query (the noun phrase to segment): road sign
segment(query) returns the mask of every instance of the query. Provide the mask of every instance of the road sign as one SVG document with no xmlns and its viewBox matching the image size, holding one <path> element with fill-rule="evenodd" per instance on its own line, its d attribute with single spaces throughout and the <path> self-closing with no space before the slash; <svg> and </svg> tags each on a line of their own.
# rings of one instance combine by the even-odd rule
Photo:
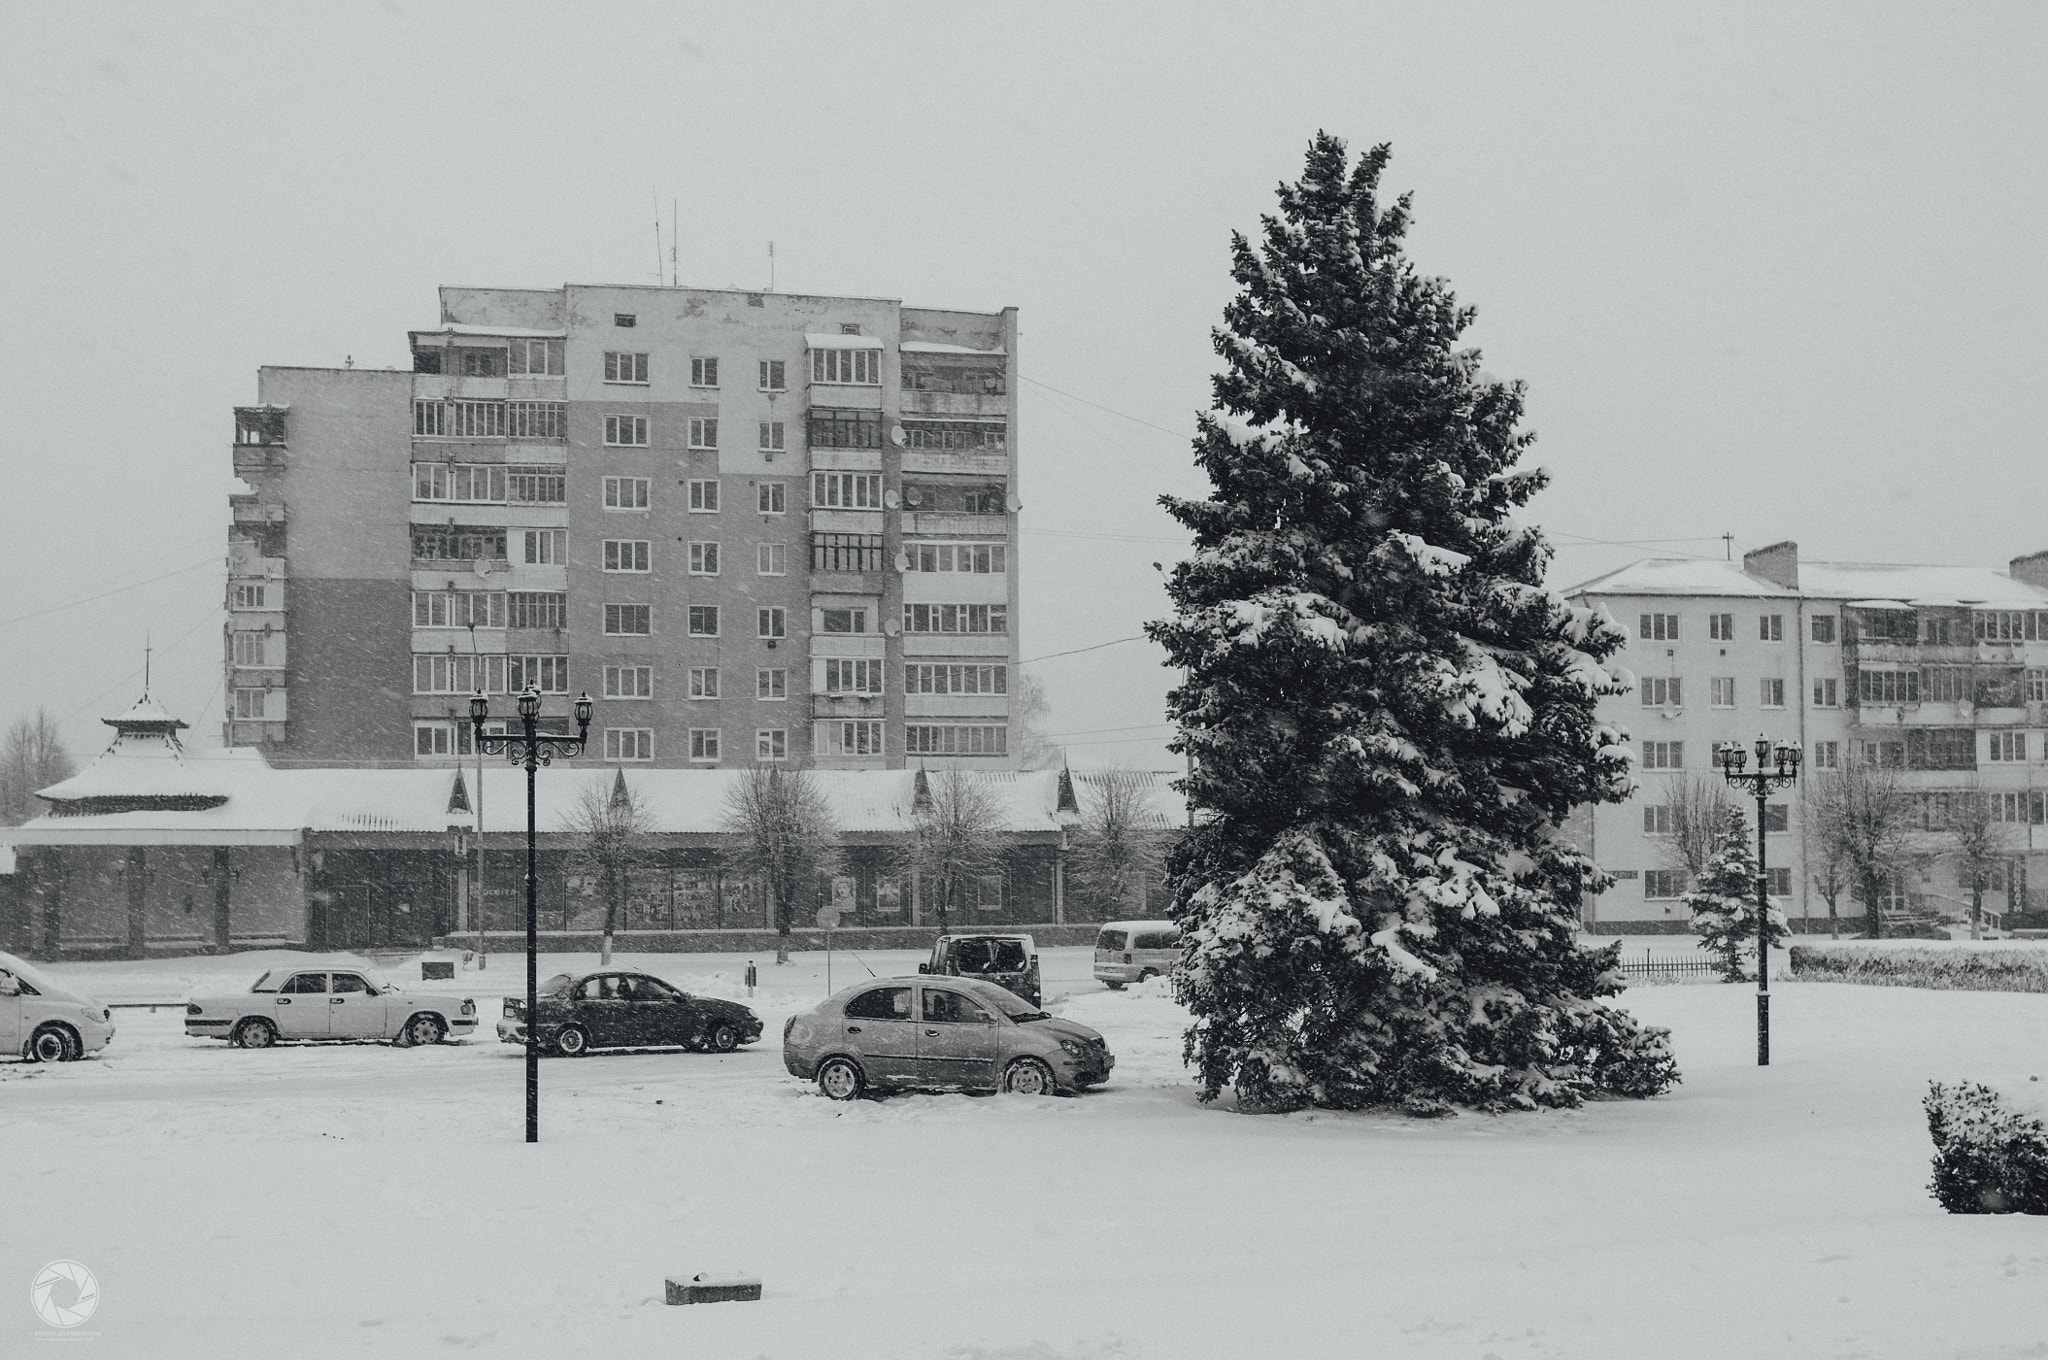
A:
<svg viewBox="0 0 2048 1360">
<path fill-rule="evenodd" d="M 840 920 L 840 914 L 834 906 L 828 904 L 820 908 L 816 915 L 816 923 L 819 928 L 827 930 L 835 929 L 838 925 Z"/>
</svg>

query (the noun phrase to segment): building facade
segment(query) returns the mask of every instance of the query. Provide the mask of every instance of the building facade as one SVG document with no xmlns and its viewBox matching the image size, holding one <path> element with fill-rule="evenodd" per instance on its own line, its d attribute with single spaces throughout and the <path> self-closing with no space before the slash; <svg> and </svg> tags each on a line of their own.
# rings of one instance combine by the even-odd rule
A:
<svg viewBox="0 0 2048 1360">
<path fill-rule="evenodd" d="M 1795 930 L 1830 930 L 1827 903 L 1814 878 L 1815 848 L 1799 800 L 1814 779 L 1858 760 L 1894 771 L 1913 799 L 1912 868 L 1886 885 L 1886 912 L 1965 919 L 1972 894 L 1958 883 L 1946 831 L 1956 798 L 1986 798 L 2005 860 L 1984 903 L 1995 925 L 2042 909 L 2048 870 L 2048 553 L 2014 559 L 2006 570 L 1901 565 L 1800 562 L 1796 544 L 1785 542 L 1747 554 L 1741 563 L 1647 559 L 1568 590 L 1573 602 L 1604 606 L 1633 636 L 1615 660 L 1635 675 L 1635 691 L 1601 701 L 1601 716 L 1631 731 L 1641 788 L 1629 802 L 1580 810 L 1573 834 L 1618 881 L 1585 906 L 1589 928 L 1601 934 L 1686 930 L 1688 881 L 1672 844 L 1674 801 L 1724 784 L 1713 752 L 1724 741 L 1752 743 L 1758 735 L 1798 745 L 1805 755 L 1799 784 L 1772 797 L 1766 812 L 1767 874 Z M 1860 931 L 1864 905 L 1840 894 L 1836 906 L 1847 930 Z"/>
<path fill-rule="evenodd" d="M 788 761 L 829 769 L 896 768 L 942 762 L 1001 769 L 1016 748 L 1008 700 L 1017 662 L 1016 314 L 920 310 L 892 301 L 687 288 L 568 286 L 555 290 L 442 288 L 440 326 L 411 332 L 412 372 L 264 367 L 255 405 L 237 408 L 227 601 L 225 746 L 259 746 L 273 765 L 451 766 L 468 753 L 467 696 L 539 689 L 547 720 L 563 724 L 577 692 L 597 701 L 592 753 L 625 766 L 714 767 Z"/>
</svg>

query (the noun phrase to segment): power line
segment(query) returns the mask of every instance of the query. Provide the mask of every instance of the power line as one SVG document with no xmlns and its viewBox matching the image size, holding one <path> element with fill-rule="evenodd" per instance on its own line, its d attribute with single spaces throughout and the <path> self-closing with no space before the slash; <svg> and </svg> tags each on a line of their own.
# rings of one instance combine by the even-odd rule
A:
<svg viewBox="0 0 2048 1360">
<path fill-rule="evenodd" d="M 67 722 L 96 705 L 123 686 L 130 683 L 143 673 L 146 667 L 138 667 L 113 683 L 94 697 L 59 718 L 59 724 Z M 159 650 L 157 654 L 159 658 L 167 656 L 195 634 L 208 622 L 217 620 L 220 612 L 217 606 L 204 613 L 193 627 L 168 646 Z"/>
<path fill-rule="evenodd" d="M 1024 665 L 1033 664 L 1039 661 L 1088 652 L 1130 642 L 1149 640 L 1143 635 L 1134 635 L 1091 646 L 1048 654 L 1022 661 L 1017 664 Z"/>
<path fill-rule="evenodd" d="M 1162 728 L 1175 728 L 1176 724 L 1169 722 L 1152 723 L 1102 729 L 1085 729 L 1062 733 L 1054 733 L 1044 734 L 1047 741 L 1069 736 L 1085 736 L 1121 732 L 1150 730 Z"/>
<path fill-rule="evenodd" d="M 1020 375 L 1024 381 L 1045 390 L 1130 421 L 1181 439 L 1192 439 L 1192 432 L 1175 430 L 1057 388 L 1031 377 Z"/>
<path fill-rule="evenodd" d="M 1187 540 L 1161 537 L 1080 531 L 1030 528 L 1022 528 L 1023 533 L 1037 535 L 1163 544 L 1186 548 L 1190 546 Z"/>
<path fill-rule="evenodd" d="M 0 627 L 9 626 L 106 598 L 193 571 L 200 567 L 220 561 L 220 553 L 210 553 L 207 557 L 182 568 L 141 581 L 9 619 L 0 620 Z"/>
</svg>

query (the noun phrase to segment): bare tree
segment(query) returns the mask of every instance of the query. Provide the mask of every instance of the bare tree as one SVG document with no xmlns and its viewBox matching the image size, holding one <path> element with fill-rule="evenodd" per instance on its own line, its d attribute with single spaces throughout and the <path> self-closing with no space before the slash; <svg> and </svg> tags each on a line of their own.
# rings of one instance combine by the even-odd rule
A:
<svg viewBox="0 0 2048 1360">
<path fill-rule="evenodd" d="M 820 786 L 808 770 L 757 765 L 747 768 L 727 793 L 722 828 L 733 844 L 727 856 L 735 871 L 759 880 L 768 895 L 772 919 L 778 933 L 777 964 L 789 962 L 789 937 L 797 905 L 816 896 L 818 878 L 831 873 L 838 861 L 836 821 Z"/>
<path fill-rule="evenodd" d="M 1960 882 L 1971 891 L 1970 938 L 1981 939 L 1983 896 L 1998 870 L 2005 865 L 2009 851 L 2004 823 L 1994 820 L 1989 799 L 1979 793 L 1969 792 L 1952 797 L 1945 826 L 1949 855 L 1957 864 Z"/>
<path fill-rule="evenodd" d="M 572 871 L 594 881 L 605 911 L 600 964 L 608 967 L 612 961 L 613 938 L 639 874 L 650 858 L 648 836 L 653 823 L 643 803 L 625 782 L 622 771 L 617 771 L 609 792 L 593 785 L 584 788 L 575 806 L 562 817 L 564 828 L 576 837 L 571 856 Z"/>
<path fill-rule="evenodd" d="M 915 875 L 927 902 L 936 902 L 940 934 L 949 929 L 952 906 L 957 899 L 964 908 L 967 888 L 982 876 L 1000 872 L 1003 861 L 1005 818 L 1001 801 L 981 782 L 956 765 L 934 774 L 919 771 L 922 794 L 912 813 L 912 837 L 901 853 L 903 869 Z"/>
<path fill-rule="evenodd" d="M 1841 839 L 1826 834 L 1824 816 L 1813 796 L 1810 780 L 1802 789 L 1801 812 L 1811 880 L 1827 905 L 1831 937 L 1840 938 L 1839 902 L 1850 890 L 1850 867 Z"/>
<path fill-rule="evenodd" d="M 1022 675 L 1013 695 L 1013 711 L 1017 720 L 1018 750 L 1020 769 L 1039 770 L 1054 768 L 1060 761 L 1060 750 L 1044 735 L 1050 713 L 1050 705 L 1041 681 L 1031 675 Z"/>
<path fill-rule="evenodd" d="M 16 718 L 0 742 L 0 824 L 17 825 L 39 815 L 41 808 L 33 794 L 71 776 L 77 768 L 62 742 L 56 721 L 41 707 L 33 715 Z"/>
<path fill-rule="evenodd" d="M 1073 846 L 1071 870 L 1085 893 L 1103 907 L 1107 920 L 1135 913 L 1143 899 L 1145 880 L 1158 877 L 1172 832 L 1153 800 L 1153 777 L 1150 772 L 1117 767 L 1075 777 L 1082 818 Z"/>
<path fill-rule="evenodd" d="M 1910 862 L 1909 843 L 1914 810 L 1913 797 L 1903 786 L 1895 770 L 1861 761 L 1815 776 L 1807 791 L 1823 858 L 1838 855 L 1854 892 L 1865 904 L 1867 931 L 1871 939 L 1882 936 L 1882 906 L 1885 882 L 1904 872 Z"/>
<path fill-rule="evenodd" d="M 1728 795 L 1726 781 L 1716 776 L 1694 775 L 1671 781 L 1661 811 L 1669 821 L 1670 837 L 1665 853 L 1670 868 L 1683 869 L 1694 883 L 1702 877 L 1722 847 L 1728 823 L 1727 814 L 1734 805 Z"/>
</svg>

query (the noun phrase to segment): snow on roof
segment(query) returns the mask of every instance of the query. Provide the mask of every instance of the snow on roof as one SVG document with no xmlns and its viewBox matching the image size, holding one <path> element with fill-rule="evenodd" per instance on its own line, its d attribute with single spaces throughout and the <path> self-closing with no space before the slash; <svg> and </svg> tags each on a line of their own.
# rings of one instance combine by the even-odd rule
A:
<svg viewBox="0 0 2048 1360">
<path fill-rule="evenodd" d="M 991 349 L 982 349 L 932 342 L 907 341 L 899 344 L 899 350 L 904 353 L 992 356 L 1003 356 L 1007 352 L 1001 348 Z"/>
<path fill-rule="evenodd" d="M 877 337 L 848 334 L 805 333 L 806 346 L 811 349 L 846 348 L 884 348 L 883 341 Z"/>
<path fill-rule="evenodd" d="M 1893 602 L 1892 606 L 1969 606 L 1993 608 L 2038 608 L 2048 604 L 2048 593 L 1991 568 L 1897 564 L 1802 561 L 1798 565 L 1800 590 L 1791 590 L 1744 571 L 1739 562 L 1692 559 L 1644 559 L 1564 590 L 1567 596 L 1697 596 L 1811 598 L 1857 602 Z"/>
<path fill-rule="evenodd" d="M 1778 596 L 1792 596 L 1797 593 L 1745 573 L 1739 563 L 1714 560 L 1646 558 L 1564 590 L 1567 597 L 1584 594 L 1615 595 Z"/>
<path fill-rule="evenodd" d="M 436 327 L 412 330 L 409 334 L 413 336 L 432 335 L 449 335 L 484 338 L 562 338 L 567 336 L 567 329 L 535 329 L 505 326 L 485 326 L 445 324 Z"/>
</svg>

